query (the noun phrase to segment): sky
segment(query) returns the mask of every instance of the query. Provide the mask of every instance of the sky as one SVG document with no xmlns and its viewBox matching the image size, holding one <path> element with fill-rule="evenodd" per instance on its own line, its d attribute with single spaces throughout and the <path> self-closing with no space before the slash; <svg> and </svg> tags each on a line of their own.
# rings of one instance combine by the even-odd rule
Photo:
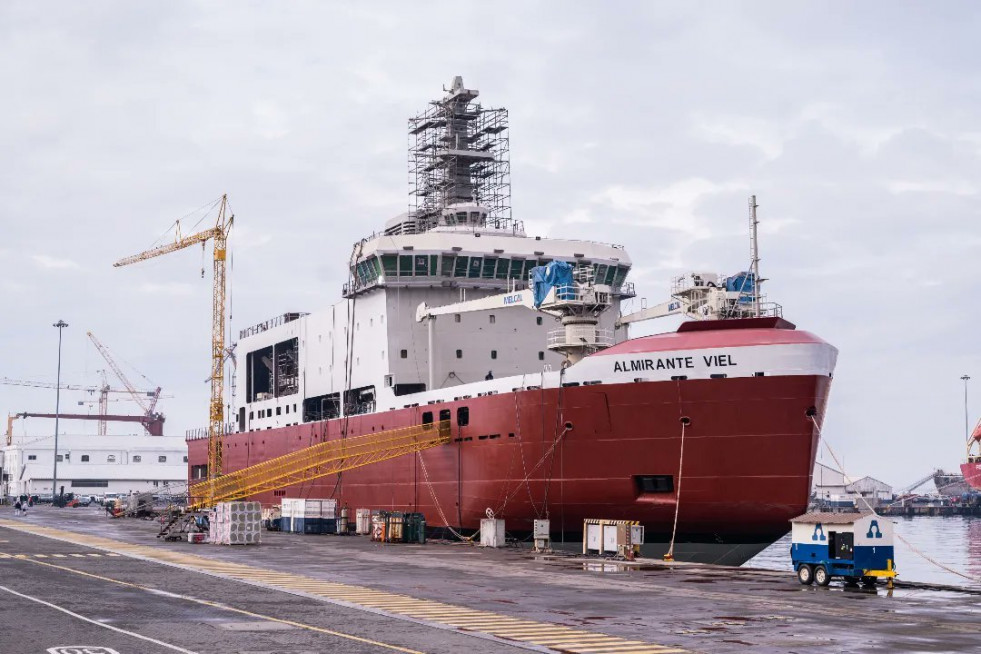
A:
<svg viewBox="0 0 981 654">
<path fill-rule="evenodd" d="M 853 478 L 869 474 L 900 488 L 938 467 L 954 469 L 964 457 L 964 374 L 968 374 L 969 421 L 981 417 L 981 349 L 977 340 L 981 162 L 981 44 L 981 6 L 967 2 L 524 2 L 73 2 L 0 4 L 0 333 L 0 377 L 54 382 L 59 336 L 51 324 L 63 318 L 62 380 L 95 386 L 105 365 L 85 333 L 96 333 L 138 387 L 163 387 L 169 434 L 207 424 L 211 286 L 210 259 L 197 248 L 118 270 L 111 263 L 158 243 L 177 219 L 227 193 L 236 219 L 231 239 L 230 292 L 232 333 L 286 311 L 312 311 L 338 301 L 352 244 L 407 208 L 406 121 L 460 74 L 486 106 L 507 106 L 511 123 L 512 206 L 530 234 L 626 244 L 635 265 L 630 278 L 651 305 L 668 298 L 670 278 L 690 270 L 738 271 L 749 264 L 747 197 L 758 196 L 762 270 L 769 299 L 782 304 L 785 317 L 840 349 L 823 435 Z M 53 391 L 0 385 L 0 411 L 54 411 Z M 94 410 L 76 403 L 91 395 L 65 392 L 61 409 Z M 33 419 L 16 430 L 43 434 L 51 425 Z M 95 433 L 95 423 L 70 423 L 65 430 Z M 634 334 L 674 329 L 665 322 L 649 324 Z"/>
</svg>

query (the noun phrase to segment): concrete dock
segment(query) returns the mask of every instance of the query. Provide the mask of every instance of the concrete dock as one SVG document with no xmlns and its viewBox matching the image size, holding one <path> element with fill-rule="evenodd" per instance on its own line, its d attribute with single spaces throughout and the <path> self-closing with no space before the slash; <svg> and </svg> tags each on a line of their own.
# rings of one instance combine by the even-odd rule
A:
<svg viewBox="0 0 981 654">
<path fill-rule="evenodd" d="M 142 653 L 173 652 L 424 652 L 428 653 L 549 651 L 585 654 L 662 654 L 670 652 L 977 652 L 981 641 L 981 595 L 913 587 L 891 591 L 799 586 L 793 574 L 695 565 L 665 566 L 655 562 L 630 567 L 571 556 L 538 556 L 526 549 L 487 550 L 460 544 L 399 545 L 371 543 L 366 537 L 310 536 L 266 532 L 261 547 L 226 547 L 160 542 L 154 521 L 108 520 L 99 508 L 58 509 L 37 507 L 24 519 L 2 506 L 0 516 L 0 651 L 4 654 L 87 651 L 56 648 L 87 646 L 94 652 Z"/>
</svg>

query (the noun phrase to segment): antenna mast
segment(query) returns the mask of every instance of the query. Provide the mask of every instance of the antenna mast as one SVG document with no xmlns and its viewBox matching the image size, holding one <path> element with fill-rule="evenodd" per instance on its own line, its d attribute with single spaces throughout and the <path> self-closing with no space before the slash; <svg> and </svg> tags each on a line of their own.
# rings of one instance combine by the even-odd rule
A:
<svg viewBox="0 0 981 654">
<path fill-rule="evenodd" d="M 758 248 L 758 225 L 756 196 L 752 195 L 749 199 L 750 245 L 751 247 L 751 268 L 753 276 L 753 297 L 754 317 L 761 317 L 760 294 L 759 253 Z"/>
</svg>

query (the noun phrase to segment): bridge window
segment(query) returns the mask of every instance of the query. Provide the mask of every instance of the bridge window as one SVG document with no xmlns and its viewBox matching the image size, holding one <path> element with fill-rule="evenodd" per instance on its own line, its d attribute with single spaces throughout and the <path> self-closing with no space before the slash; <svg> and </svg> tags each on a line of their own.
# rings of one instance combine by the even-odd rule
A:
<svg viewBox="0 0 981 654">
<path fill-rule="evenodd" d="M 385 275 L 389 277 L 395 277 L 398 273 L 398 260 L 396 255 L 382 255 L 382 265 Z"/>
<path fill-rule="evenodd" d="M 461 407 L 457 409 L 457 426 L 467 426 L 469 423 L 469 407 Z"/>
<path fill-rule="evenodd" d="M 413 257 L 410 255 L 399 255 L 399 276 L 411 276 L 413 269 Z"/>
<path fill-rule="evenodd" d="M 520 259 L 511 259 L 508 273 L 509 277 L 517 279 L 523 277 L 523 270 L 525 261 Z"/>
<path fill-rule="evenodd" d="M 507 279 L 509 274 L 510 261 L 504 258 L 500 258 L 497 265 L 496 272 L 496 279 Z"/>
<path fill-rule="evenodd" d="M 613 283 L 613 287 L 621 287 L 627 275 L 629 269 L 624 266 L 617 266 L 615 270 L 616 274 Z"/>
<path fill-rule="evenodd" d="M 457 256 L 454 267 L 454 276 L 459 277 L 466 277 L 468 269 L 469 262 L 469 258 L 465 256 Z"/>
<path fill-rule="evenodd" d="M 484 259 L 482 273 L 481 277 L 485 279 L 494 279 L 498 259 L 489 257 Z"/>
<path fill-rule="evenodd" d="M 481 273 L 483 263 L 483 259 L 480 257 L 470 257 L 470 264 L 468 270 L 468 278 L 479 278 Z"/>
</svg>

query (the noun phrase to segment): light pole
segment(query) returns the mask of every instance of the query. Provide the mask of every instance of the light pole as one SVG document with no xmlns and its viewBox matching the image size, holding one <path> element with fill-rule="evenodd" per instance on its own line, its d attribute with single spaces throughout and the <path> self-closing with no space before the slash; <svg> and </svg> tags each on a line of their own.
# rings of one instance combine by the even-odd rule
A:
<svg viewBox="0 0 981 654">
<path fill-rule="evenodd" d="M 57 370 L 56 393 L 55 429 L 54 440 L 54 460 L 52 490 L 52 504 L 56 506 L 55 494 L 57 491 L 57 474 L 58 452 L 59 419 L 60 415 L 60 380 L 61 362 L 62 330 L 69 325 L 62 320 L 60 320 L 52 325 L 59 329 L 58 346 L 58 361 Z"/>
<path fill-rule="evenodd" d="M 965 441 L 969 440 L 969 424 L 968 401 L 968 386 L 967 382 L 972 378 L 966 374 L 960 378 L 964 383 L 964 404 L 965 426 Z"/>
</svg>

